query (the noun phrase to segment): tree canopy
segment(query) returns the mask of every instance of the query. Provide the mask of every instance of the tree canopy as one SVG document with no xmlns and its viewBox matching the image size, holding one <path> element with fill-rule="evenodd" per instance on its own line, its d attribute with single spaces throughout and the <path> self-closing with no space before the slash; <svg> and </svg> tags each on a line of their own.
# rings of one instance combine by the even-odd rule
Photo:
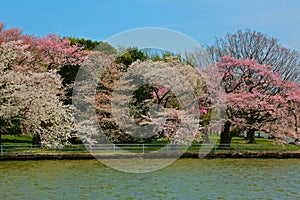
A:
<svg viewBox="0 0 300 200">
<path fill-rule="evenodd" d="M 291 80 L 300 83 L 299 77 L 300 71 L 299 53 L 295 50 L 291 49 L 285 47 L 280 44 L 278 39 L 269 36 L 260 32 L 255 31 L 253 30 L 248 29 L 244 30 L 239 30 L 235 33 L 227 33 L 224 38 L 216 38 L 215 43 L 212 45 L 207 47 L 207 50 L 211 57 L 213 61 L 217 62 L 221 60 L 223 56 L 233 57 L 237 59 L 250 59 L 254 60 L 260 64 L 264 65 L 268 65 L 272 66 L 273 72 L 280 75 L 283 80 Z"/>
</svg>

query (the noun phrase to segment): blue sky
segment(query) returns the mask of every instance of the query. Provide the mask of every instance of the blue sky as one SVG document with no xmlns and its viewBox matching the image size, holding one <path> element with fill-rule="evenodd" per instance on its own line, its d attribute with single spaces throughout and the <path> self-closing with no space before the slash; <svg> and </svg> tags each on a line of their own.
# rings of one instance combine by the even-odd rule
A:
<svg viewBox="0 0 300 200">
<path fill-rule="evenodd" d="M 108 1 L 99 0 L 2 0 L 1 3 L 0 21 L 5 22 L 7 28 L 16 27 L 22 28 L 25 33 L 33 34 L 39 36 L 43 36 L 50 33 L 55 33 L 61 36 L 70 36 L 87 38 L 95 40 L 104 40 L 115 34 L 131 29 L 145 27 L 160 27 L 172 29 L 183 33 L 191 37 L 201 44 L 212 44 L 214 40 L 215 36 L 222 37 L 228 32 L 234 33 L 238 29 L 250 28 L 257 31 L 260 31 L 268 35 L 279 39 L 281 44 L 300 51 L 300 0 L 251 0 L 247 1 L 243 0 L 106 0 Z"/>
</svg>

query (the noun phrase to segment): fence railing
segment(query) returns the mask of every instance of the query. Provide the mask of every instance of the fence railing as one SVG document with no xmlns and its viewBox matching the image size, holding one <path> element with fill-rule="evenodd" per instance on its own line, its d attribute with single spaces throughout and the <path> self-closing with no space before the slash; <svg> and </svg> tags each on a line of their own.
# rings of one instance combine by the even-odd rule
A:
<svg viewBox="0 0 300 200">
<path fill-rule="evenodd" d="M 182 151 L 194 153 L 203 152 L 203 153 L 212 152 L 218 153 L 225 152 L 235 152 L 239 153 L 248 152 L 279 152 L 296 151 L 300 150 L 300 146 L 292 145 L 283 145 L 261 144 L 231 144 L 230 147 L 227 145 L 222 146 L 228 148 L 221 148 L 218 144 L 214 145 L 210 144 L 194 144 L 190 146 L 186 146 L 166 144 L 100 144 L 88 146 L 80 145 L 76 145 L 66 146 L 60 149 L 42 148 L 36 145 L 21 145 L 0 145 L 0 155 L 11 154 L 26 154 L 49 153 L 113 153 L 138 153 L 161 152 L 169 152 Z"/>
</svg>

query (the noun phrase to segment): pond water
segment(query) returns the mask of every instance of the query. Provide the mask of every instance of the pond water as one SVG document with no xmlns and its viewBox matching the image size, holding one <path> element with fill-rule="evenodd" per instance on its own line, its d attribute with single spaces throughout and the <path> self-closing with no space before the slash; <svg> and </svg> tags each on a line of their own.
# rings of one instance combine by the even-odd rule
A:
<svg viewBox="0 0 300 200">
<path fill-rule="evenodd" d="M 167 167 L 160 170 L 149 173 L 141 174 L 134 174 L 117 171 L 106 166 L 95 160 L 66 160 L 20 161 L 0 161 L 0 199 L 118 199 L 240 199 L 300 199 L 300 160 L 294 159 L 184 159 L 180 159 Z"/>
</svg>

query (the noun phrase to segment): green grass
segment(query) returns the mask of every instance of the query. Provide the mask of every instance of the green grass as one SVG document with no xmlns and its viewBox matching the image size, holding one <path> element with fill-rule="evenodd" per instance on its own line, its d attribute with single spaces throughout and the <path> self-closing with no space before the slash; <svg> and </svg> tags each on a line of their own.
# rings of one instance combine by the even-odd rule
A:
<svg viewBox="0 0 300 200">
<path fill-rule="evenodd" d="M 21 135 L 2 135 L 2 144 L 5 145 L 16 145 L 21 144 L 19 145 L 23 144 L 25 145 L 29 144 L 32 144 L 32 138 L 31 136 Z"/>
<path fill-rule="evenodd" d="M 257 145 L 261 146 L 262 145 L 264 149 L 262 150 L 272 150 L 272 149 L 276 150 L 293 151 L 300 150 L 300 146 L 298 146 L 291 144 L 282 144 L 275 140 L 276 139 L 259 138 L 255 138 L 257 144 L 246 144 L 249 145 Z M 244 138 L 240 137 L 241 138 L 235 137 L 233 141 L 234 142 L 233 145 L 235 142 L 239 142 L 239 144 L 245 144 L 249 141 L 248 140 L 244 140 Z"/>
<path fill-rule="evenodd" d="M 32 138 L 31 136 L 23 135 L 2 135 L 2 144 L 17 144 L 15 143 L 22 144 L 31 144 L 32 142 Z M 257 145 L 258 144 L 272 144 L 276 141 L 274 139 L 260 138 L 256 138 Z M 232 144 L 247 144 L 248 140 L 246 140 L 242 137 L 233 137 L 231 143 Z M 154 144 L 162 144 L 167 143 L 169 142 L 163 141 L 155 141 Z M 216 139 L 219 137 L 211 136 L 209 137 L 212 139 Z M 219 140 L 218 138 L 217 144 L 219 144 Z"/>
<path fill-rule="evenodd" d="M 259 144 L 272 144 L 276 141 L 274 139 L 260 138 L 255 138 L 255 139 L 258 145 Z M 231 143 L 234 144 L 247 144 L 248 142 L 248 140 L 245 140 L 244 137 L 233 137 Z"/>
<path fill-rule="evenodd" d="M 300 150 L 300 146 L 298 146 L 291 144 L 284 144 L 278 143 L 275 139 L 261 138 L 255 138 L 256 144 L 247 144 L 249 140 L 245 140 L 244 137 L 233 137 L 231 141 L 231 147 L 235 150 L 239 149 L 242 151 L 250 150 L 251 151 L 293 151 Z"/>
</svg>

